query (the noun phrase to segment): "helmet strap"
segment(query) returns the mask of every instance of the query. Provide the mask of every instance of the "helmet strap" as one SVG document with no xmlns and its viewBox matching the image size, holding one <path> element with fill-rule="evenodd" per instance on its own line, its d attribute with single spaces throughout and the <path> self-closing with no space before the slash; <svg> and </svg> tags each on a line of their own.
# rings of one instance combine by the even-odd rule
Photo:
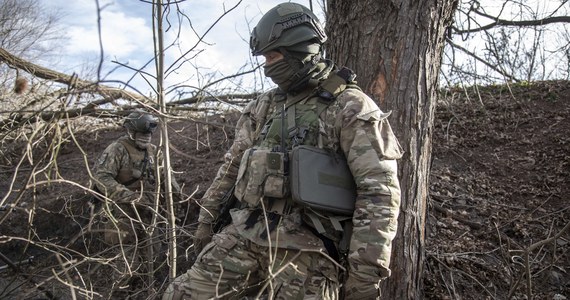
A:
<svg viewBox="0 0 570 300">
<path fill-rule="evenodd" d="M 129 138 L 129 139 L 134 141 L 135 139 L 135 134 L 137 133 L 133 132 L 132 131 L 132 130 L 128 128 L 126 128 L 127 130 L 127 134 Z"/>
</svg>

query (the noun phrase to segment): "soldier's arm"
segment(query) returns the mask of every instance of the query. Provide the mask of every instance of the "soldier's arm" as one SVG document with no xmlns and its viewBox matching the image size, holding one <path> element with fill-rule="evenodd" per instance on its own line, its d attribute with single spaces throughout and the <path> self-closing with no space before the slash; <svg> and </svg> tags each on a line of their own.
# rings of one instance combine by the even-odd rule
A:
<svg viewBox="0 0 570 300">
<path fill-rule="evenodd" d="M 211 185 L 202 198 L 200 202 L 201 207 L 198 221 L 204 223 L 213 223 L 218 217 L 221 208 L 223 196 L 232 188 L 235 183 L 240 162 L 243 155 L 244 151 L 252 146 L 257 126 L 254 115 L 257 108 L 258 100 L 249 103 L 243 111 L 236 125 L 234 142 L 224 156 L 223 163 L 218 170 L 216 175 Z"/>
<path fill-rule="evenodd" d="M 377 282 L 379 278 L 389 277 L 390 273 L 389 267 L 391 252 L 391 243 L 396 233 L 400 202 L 400 189 L 397 174 L 397 165 L 396 160 L 402 156 L 401 148 L 396 139 L 387 120 L 388 114 L 382 113 L 375 103 L 369 98 L 359 91 L 354 90 L 344 94 L 346 104 L 342 111 L 340 123 L 340 139 L 341 147 L 345 154 L 357 187 L 357 196 L 353 218 L 353 232 L 350 245 L 349 259 L 349 277 L 361 281 Z"/>
<path fill-rule="evenodd" d="M 95 183 L 98 189 L 109 198 L 117 198 L 125 196 L 132 193 L 128 188 L 121 184 L 116 179 L 122 164 L 128 162 L 128 154 L 125 148 L 119 143 L 113 143 L 107 147 L 97 160 L 95 168 Z"/>
</svg>

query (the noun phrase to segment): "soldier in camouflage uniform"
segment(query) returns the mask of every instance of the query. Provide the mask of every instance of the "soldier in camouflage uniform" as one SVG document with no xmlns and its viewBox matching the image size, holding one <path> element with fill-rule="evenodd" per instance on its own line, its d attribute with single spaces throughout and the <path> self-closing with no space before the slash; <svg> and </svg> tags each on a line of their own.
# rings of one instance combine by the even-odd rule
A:
<svg viewBox="0 0 570 300">
<path fill-rule="evenodd" d="M 355 85 L 354 76 L 349 69 L 339 69 L 330 61 L 321 57 L 321 47 L 327 38 L 314 14 L 304 6 L 294 3 L 283 3 L 268 11 L 253 30 L 250 45 L 254 55 L 263 55 L 265 59 L 264 73 L 279 87 L 263 94 L 245 108 L 237 124 L 235 139 L 212 184 L 202 199 L 199 224 L 194 237 L 194 246 L 201 251 L 193 267 L 173 281 L 163 295 L 163 299 L 238 299 L 255 296 L 283 299 L 373 299 L 379 296 L 378 282 L 390 275 L 391 243 L 396 233 L 400 201 L 400 193 L 396 160 L 401 157 L 402 151 L 387 120 L 389 113 L 383 113 L 374 102 Z M 346 158 L 355 188 L 355 194 L 350 212 L 339 212 L 334 201 L 318 208 L 296 199 L 288 182 L 298 180 L 289 174 L 287 156 L 302 146 L 315 147 Z M 233 188 L 239 203 L 231 212 L 231 223 L 216 234 L 212 232 L 227 192 Z M 317 194 L 324 185 L 314 186 Z"/>
<path fill-rule="evenodd" d="M 113 263 L 116 268 L 112 277 L 115 285 L 112 289 L 121 289 L 130 282 L 134 275 L 140 275 L 154 269 L 152 265 L 159 253 L 160 241 L 156 240 L 157 228 L 150 225 L 164 223 L 162 218 L 156 219 L 159 212 L 160 198 L 157 193 L 157 147 L 151 143 L 151 138 L 158 125 L 158 120 L 153 116 L 139 110 L 128 115 L 124 121 L 123 126 L 128 133 L 108 146 L 97 160 L 95 168 L 94 189 L 106 197 L 101 203 L 102 207 L 101 213 L 104 232 L 104 240 L 109 252 L 109 257 L 116 257 Z M 173 181 L 173 191 L 180 192 L 177 182 Z"/>
</svg>

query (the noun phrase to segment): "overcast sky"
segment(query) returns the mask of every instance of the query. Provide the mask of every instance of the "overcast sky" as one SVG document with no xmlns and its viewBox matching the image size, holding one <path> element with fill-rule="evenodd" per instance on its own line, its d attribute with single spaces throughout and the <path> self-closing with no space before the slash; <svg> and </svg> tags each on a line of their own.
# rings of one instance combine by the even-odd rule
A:
<svg viewBox="0 0 570 300">
<path fill-rule="evenodd" d="M 214 77 L 218 78 L 235 73 L 250 60 L 248 43 L 250 30 L 264 13 L 279 3 L 287 1 L 279 0 L 265 0 L 261 1 L 247 0 L 189 0 L 181 3 L 180 8 L 188 17 L 192 23 L 192 30 L 187 21 L 180 32 L 178 44 L 169 49 L 166 53 L 167 64 L 175 61 L 183 55 L 191 61 L 168 76 L 168 84 L 202 85 L 208 80 L 204 77 L 214 73 Z M 128 80 L 133 72 L 122 66 L 109 75 L 107 73 L 118 66 L 113 60 L 127 65 L 138 70 L 153 57 L 152 16 L 152 5 L 136 0 L 100 0 L 102 41 L 104 51 L 102 76 L 106 80 Z M 68 39 L 57 49 L 62 58 L 51 66 L 68 74 L 75 73 L 85 76 L 94 75 L 100 56 L 96 0 L 39 0 L 47 9 L 55 9 L 62 17 L 62 22 L 65 29 L 63 33 Z M 198 42 L 198 36 L 204 35 L 217 19 L 236 5 L 238 6 L 222 18 L 206 35 L 203 43 L 199 43 L 195 51 L 185 53 Z M 174 25 L 166 34 L 166 46 L 179 34 L 178 25 Z M 145 93 L 149 91 L 147 84 L 138 76 L 132 84 Z M 310 7 L 309 0 L 292 1 Z M 174 24 L 176 14 L 171 14 L 170 18 Z"/>
<path fill-rule="evenodd" d="M 192 23 L 192 29 L 186 21 L 180 31 L 177 26 L 174 13 L 170 14 L 170 20 L 174 26 L 166 33 L 166 46 L 178 36 L 178 43 L 167 50 L 166 55 L 167 66 L 183 56 L 188 61 L 168 75 L 166 87 L 181 85 L 201 87 L 208 81 L 219 79 L 237 72 L 252 59 L 248 48 L 249 32 L 263 14 L 276 5 L 287 0 L 188 0 L 180 3 L 180 8 Z M 128 68 L 119 66 L 115 61 L 135 69 L 141 68 L 153 57 L 152 8 L 150 4 L 136 0 L 100 0 L 102 35 L 104 49 L 102 79 L 109 80 L 128 81 L 135 73 Z M 49 9 L 54 9 L 62 16 L 63 36 L 67 37 L 64 43 L 58 45 L 58 56 L 42 64 L 68 74 L 77 73 L 83 78 L 95 79 L 96 68 L 100 58 L 96 0 L 39 0 L 42 5 Z M 258 89 L 266 89 L 268 82 L 260 83 L 261 73 L 257 73 L 257 77 L 249 76 L 240 81 L 224 81 L 226 92 L 251 92 L 254 85 Z M 525 7 L 530 11 L 543 12 L 550 12 L 561 4 L 558 0 L 528 0 Z M 515 17 L 522 11 L 505 9 L 502 5 L 503 1 L 483 0 L 487 12 L 494 14 L 504 8 L 502 17 L 506 19 Z M 455 41 L 475 53 L 484 45 L 474 34 L 464 41 L 458 36 Z M 135 76 L 131 84 L 146 95 L 151 89 L 141 76 Z M 551 41 L 565 40 L 547 30 L 543 33 L 545 39 Z M 312 1 L 315 12 L 323 23 L 324 17 L 318 3 L 323 1 Z M 206 34 L 203 43 L 198 43 L 194 51 L 188 52 L 198 41 L 198 37 Z M 238 4 L 238 6 L 219 20 L 213 28 L 208 31 L 217 19 Z M 296 0 L 292 1 L 310 7 L 310 0 Z M 144 70 L 154 75 L 152 65 Z M 462 59 L 461 53 L 457 53 L 455 59 Z M 176 98 L 175 93 L 170 93 L 169 99 Z M 489 19 L 482 19 L 483 24 L 489 23 Z M 545 38 L 552 34 L 555 38 Z M 560 47 L 552 43 L 552 48 Z M 538 14 L 541 18 L 548 15 Z"/>
</svg>

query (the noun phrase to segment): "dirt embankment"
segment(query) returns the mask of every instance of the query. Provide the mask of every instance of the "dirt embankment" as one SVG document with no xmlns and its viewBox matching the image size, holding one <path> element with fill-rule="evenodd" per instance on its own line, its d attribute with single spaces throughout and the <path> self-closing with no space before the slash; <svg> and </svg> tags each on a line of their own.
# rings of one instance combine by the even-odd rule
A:
<svg viewBox="0 0 570 300">
<path fill-rule="evenodd" d="M 438 104 L 434 128 L 433 153 L 426 241 L 424 287 L 426 299 L 520 299 L 563 299 L 570 298 L 570 232 L 559 234 L 570 221 L 570 82 L 544 82 L 528 85 L 485 87 L 445 91 Z M 36 144 L 37 149 L 31 149 L 21 165 L 18 161 L 27 150 L 18 144 L 3 144 L 0 165 L 0 192 L 3 198 L 10 191 L 7 202 L 16 205 L 0 209 L 0 252 L 13 262 L 22 262 L 17 273 L 0 261 L 0 299 L 43 299 L 49 293 L 67 300 L 71 290 L 61 283 L 71 280 L 80 288 L 76 292 L 96 299 L 105 296 L 108 273 L 94 269 L 101 249 L 93 245 L 97 242 L 77 235 L 89 222 L 88 194 L 74 183 L 89 186 L 88 170 L 105 147 L 122 134 L 121 128 L 116 126 L 98 130 L 80 130 L 76 137 L 77 143 L 68 135 L 63 138 L 54 164 L 39 163 L 46 149 L 55 147 L 48 138 Z M 195 221 L 197 208 L 191 200 L 200 198 L 213 178 L 232 139 L 235 116 L 213 117 L 207 120 L 170 123 L 171 156 L 177 179 L 191 198 L 177 206 L 178 220 L 190 232 Z M 187 268 L 191 260 L 190 239 L 181 232 L 179 271 Z M 163 287 L 164 277 L 152 287 L 144 286 L 142 300 Z M 36 187 L 23 191 L 24 184 Z M 14 174 L 18 174 L 15 183 L 11 183 Z"/>
</svg>

